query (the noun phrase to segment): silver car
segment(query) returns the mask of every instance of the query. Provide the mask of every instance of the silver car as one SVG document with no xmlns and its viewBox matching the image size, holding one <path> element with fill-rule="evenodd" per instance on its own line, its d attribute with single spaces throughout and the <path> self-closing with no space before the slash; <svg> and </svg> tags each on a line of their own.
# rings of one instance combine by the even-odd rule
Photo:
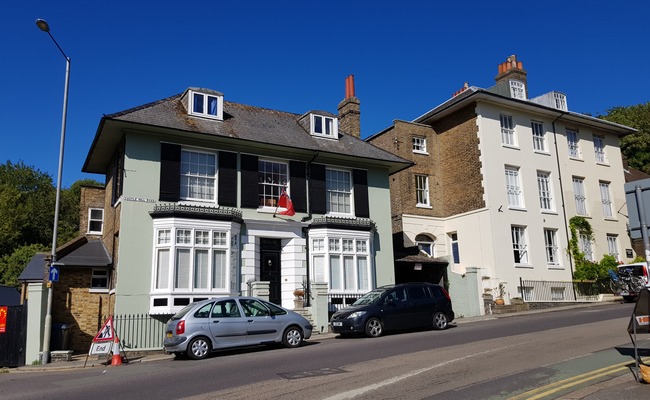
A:
<svg viewBox="0 0 650 400">
<path fill-rule="evenodd" d="M 307 319 L 296 313 L 260 299 L 252 297 L 225 297 L 205 300 L 190 304 L 178 312 L 167 322 L 164 349 L 167 353 L 173 353 L 178 356 L 187 354 L 191 359 L 203 359 L 212 351 L 225 348 L 266 344 L 282 343 L 289 348 L 299 347 L 305 339 L 310 339 L 312 327 Z"/>
</svg>

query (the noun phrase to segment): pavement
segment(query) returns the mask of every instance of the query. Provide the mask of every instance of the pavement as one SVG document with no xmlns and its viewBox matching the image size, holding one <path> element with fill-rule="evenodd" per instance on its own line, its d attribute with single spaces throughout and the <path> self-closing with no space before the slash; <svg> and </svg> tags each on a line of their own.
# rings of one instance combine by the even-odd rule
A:
<svg viewBox="0 0 650 400">
<path fill-rule="evenodd" d="M 632 368 L 622 374 L 618 373 L 605 374 L 592 382 L 589 386 L 580 388 L 570 393 L 546 397 L 533 397 L 537 398 L 551 398 L 567 400 L 608 400 L 613 399 L 620 400 L 648 398 L 650 394 L 650 383 L 644 383 L 638 382 Z M 112 356 L 91 356 L 82 354 L 72 356 L 72 361 L 59 361 L 46 364 L 32 365 L 9 369 L 3 368 L 0 372 L 20 373 L 71 370 L 80 368 L 109 367 L 114 368 L 118 366 L 111 366 Z M 459 325 L 492 319 L 511 318 L 526 315 L 551 312 L 570 309 L 594 307 L 603 303 L 588 303 L 512 313 L 486 315 L 473 317 L 463 317 L 455 320 L 454 324 Z M 132 352 L 127 351 L 122 359 L 124 365 L 173 359 L 174 355 L 165 354 L 161 349 L 156 351 Z M 333 338 L 337 335 L 331 333 L 320 333 L 314 332 L 309 340 L 323 340 Z M 615 297 L 611 297 L 605 300 L 615 302 L 623 300 Z M 634 366 L 634 362 L 631 358 L 629 366 Z"/>
</svg>

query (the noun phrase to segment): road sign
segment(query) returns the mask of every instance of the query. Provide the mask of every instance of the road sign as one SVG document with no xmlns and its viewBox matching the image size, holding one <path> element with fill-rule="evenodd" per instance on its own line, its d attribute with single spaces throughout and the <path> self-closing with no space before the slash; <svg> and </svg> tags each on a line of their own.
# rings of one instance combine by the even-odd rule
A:
<svg viewBox="0 0 650 400">
<path fill-rule="evenodd" d="M 53 263 L 50 265 L 49 272 L 49 280 L 52 282 L 58 282 L 60 275 L 60 267 L 64 264 L 58 263 Z"/>
</svg>

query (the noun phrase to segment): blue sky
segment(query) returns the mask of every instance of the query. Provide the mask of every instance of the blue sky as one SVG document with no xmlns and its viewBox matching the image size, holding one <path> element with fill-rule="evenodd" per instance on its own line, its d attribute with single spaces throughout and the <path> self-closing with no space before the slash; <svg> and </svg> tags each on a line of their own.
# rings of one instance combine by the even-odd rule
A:
<svg viewBox="0 0 650 400">
<path fill-rule="evenodd" d="M 258 1 L 109 1 L 25 0 L 4 2 L 0 14 L 1 89 L 0 104 L 0 163 L 22 161 L 56 178 L 58 159 L 65 70 L 65 60 L 49 37 L 34 25 L 37 18 L 47 19 L 54 37 L 72 61 L 63 179 L 64 188 L 79 179 L 92 178 L 103 182 L 104 177 L 80 172 L 101 116 L 180 93 L 192 85 L 222 91 L 226 100 L 301 114 L 312 109 L 335 112 L 345 93 L 345 77 L 355 75 L 356 96 L 361 100 L 361 129 L 364 138 L 390 126 L 394 119 L 411 120 L 446 100 L 466 82 L 479 87 L 493 86 L 498 64 L 514 53 L 528 72 L 529 94 L 533 97 L 556 89 L 566 94 L 570 110 L 597 115 L 612 107 L 635 105 L 649 101 L 650 89 L 648 39 L 649 2 L 643 1 L 610 2 L 554 1 L 535 2 L 437 1 Z"/>
</svg>

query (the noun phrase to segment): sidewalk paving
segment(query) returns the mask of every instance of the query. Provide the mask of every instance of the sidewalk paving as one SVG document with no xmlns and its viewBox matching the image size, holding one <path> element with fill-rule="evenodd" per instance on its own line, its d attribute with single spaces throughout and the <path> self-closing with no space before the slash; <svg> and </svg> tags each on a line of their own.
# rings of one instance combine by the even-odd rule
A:
<svg viewBox="0 0 650 400">
<path fill-rule="evenodd" d="M 593 400 L 615 399 L 620 400 L 647 398 L 650 393 L 650 384 L 639 383 L 635 379 L 634 374 L 630 371 L 620 376 L 616 376 L 591 385 L 585 388 L 581 388 L 557 398 L 567 400 L 576 400 L 580 399 Z M 64 361 L 45 364 L 31 365 L 10 369 L 10 373 L 19 373 L 68 370 L 81 368 L 104 367 L 113 367 L 111 364 L 112 356 L 91 356 L 82 354 L 72 356 L 72 361 Z M 572 309 L 595 307 L 603 303 L 589 303 L 585 304 L 573 305 L 501 314 L 495 314 L 472 317 L 464 317 L 454 320 L 453 324 L 459 325 L 492 319 L 511 318 L 526 315 L 553 312 Z M 135 352 L 126 352 L 126 356 L 123 360 L 123 365 L 173 359 L 174 355 L 165 354 L 161 349 L 157 351 Z M 337 334 L 329 333 L 313 333 L 310 340 L 316 341 L 334 338 Z M 611 297 L 605 301 L 610 302 L 622 301 L 621 298 Z"/>
</svg>

